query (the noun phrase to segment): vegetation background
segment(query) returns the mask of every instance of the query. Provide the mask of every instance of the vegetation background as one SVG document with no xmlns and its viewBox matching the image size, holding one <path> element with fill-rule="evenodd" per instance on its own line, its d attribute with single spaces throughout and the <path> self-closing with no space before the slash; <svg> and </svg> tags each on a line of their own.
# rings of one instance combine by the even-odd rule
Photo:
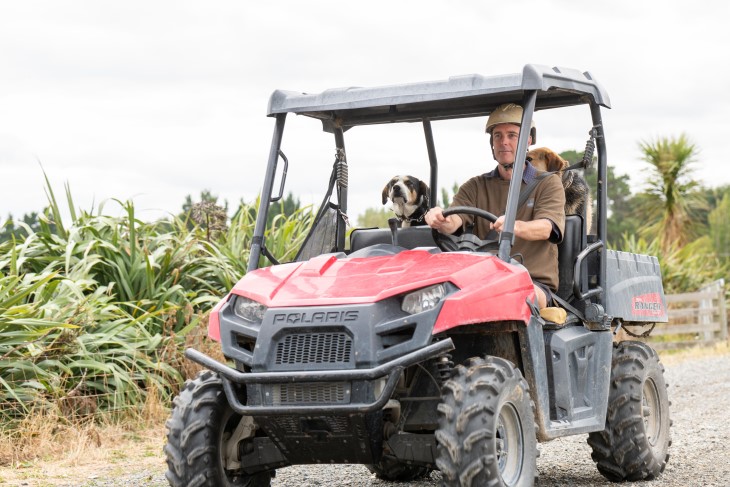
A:
<svg viewBox="0 0 730 487">
<path fill-rule="evenodd" d="M 47 179 L 48 207 L 18 219 L 9 216 L 0 230 L 0 466 L 20 466 L 53 450 L 47 446 L 72 432 L 85 431 L 85 441 L 94 442 L 97 425 L 117 425 L 135 432 L 152 424 L 159 426 L 168 413 L 171 401 L 186 379 L 198 371 L 181 353 L 189 345 L 214 355 L 220 352 L 206 337 L 207 313 L 246 272 L 249 248 L 260 201 L 242 202 L 232 209 L 207 190 L 195 201 L 189 195 L 177 217 L 147 223 L 136 218 L 133 201 L 109 201 L 119 216 L 110 216 L 103 206 L 91 211 L 76 209 L 70 189 L 65 186 L 64 209 Z M 629 175 L 617 175 L 609 168 L 608 195 L 610 208 L 608 226 L 610 248 L 659 256 L 666 293 L 693 291 L 711 281 L 726 276 L 730 263 L 730 187 L 706 188 L 693 179 L 692 167 L 699 149 L 683 135 L 638 143 L 645 164 L 636 171 L 650 175 L 641 191 L 632 194 Z M 291 260 L 303 242 L 316 209 L 304 207 L 291 194 L 271 207 L 265 244 L 279 261 Z M 386 208 L 371 208 L 358 217 L 357 226 L 384 226 L 391 212 Z M 441 206 L 447 206 L 458 186 L 441 189 Z M 582 153 L 571 150 L 560 155 L 573 163 L 581 159 Z M 590 168 L 585 178 L 595 186 Z"/>
</svg>

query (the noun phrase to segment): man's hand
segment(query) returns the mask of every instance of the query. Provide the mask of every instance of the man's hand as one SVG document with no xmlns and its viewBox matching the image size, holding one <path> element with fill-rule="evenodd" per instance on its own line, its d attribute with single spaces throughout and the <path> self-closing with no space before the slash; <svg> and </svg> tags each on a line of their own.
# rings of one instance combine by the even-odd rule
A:
<svg viewBox="0 0 730 487">
<path fill-rule="evenodd" d="M 530 241 L 545 240 L 549 239 L 552 231 L 552 223 L 547 219 L 537 219 L 539 220 L 527 221 L 515 220 L 514 233 L 515 237 Z M 500 232 L 503 230 L 505 215 L 499 217 L 495 222 L 490 224 L 490 228 Z"/>
<path fill-rule="evenodd" d="M 425 221 L 428 226 L 444 234 L 451 234 L 461 227 L 463 222 L 461 218 L 455 214 L 444 217 L 442 207 L 433 207 L 425 215 Z"/>
</svg>

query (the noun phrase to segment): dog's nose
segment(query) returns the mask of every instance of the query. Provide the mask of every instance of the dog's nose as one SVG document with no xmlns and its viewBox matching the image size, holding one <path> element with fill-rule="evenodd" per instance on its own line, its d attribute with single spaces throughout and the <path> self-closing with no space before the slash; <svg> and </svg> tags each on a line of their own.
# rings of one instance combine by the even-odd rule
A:
<svg viewBox="0 0 730 487">
<path fill-rule="evenodd" d="M 393 188 L 393 192 L 395 195 L 399 195 L 401 193 L 401 189 L 400 186 L 394 186 Z"/>
</svg>

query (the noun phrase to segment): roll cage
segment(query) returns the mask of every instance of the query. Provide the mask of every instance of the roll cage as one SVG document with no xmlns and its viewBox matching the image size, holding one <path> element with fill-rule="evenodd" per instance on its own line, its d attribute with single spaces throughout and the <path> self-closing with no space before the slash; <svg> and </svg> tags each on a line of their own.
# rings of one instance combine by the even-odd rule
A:
<svg viewBox="0 0 730 487">
<path fill-rule="evenodd" d="M 438 163 L 431 126 L 431 121 L 487 116 L 498 106 L 507 102 L 520 103 L 523 108 L 522 126 L 529 126 L 535 111 L 588 104 L 590 110 L 597 155 L 596 237 L 579 257 L 578 264 L 590 253 L 598 252 L 597 285 L 583 294 L 582 298 L 595 297 L 605 307 L 606 252 L 600 252 L 606 241 L 607 197 L 605 185 L 607 174 L 607 158 L 601 108 L 611 108 L 608 94 L 590 73 L 566 68 L 527 64 L 520 73 L 496 76 L 468 75 L 451 77 L 446 80 L 403 84 L 379 87 L 355 87 L 331 89 L 315 94 L 276 90 L 270 96 L 267 114 L 276 120 L 253 238 L 248 266 L 249 271 L 257 268 L 262 253 L 268 254 L 263 244 L 269 204 L 282 195 L 272 196 L 286 118 L 291 113 L 321 120 L 323 131 L 334 134 L 339 170 L 346 172 L 347 165 L 344 133 L 351 128 L 362 125 L 394 123 L 422 123 L 429 160 L 431 201 L 437 201 Z M 508 262 L 514 237 L 514 227 L 525 160 L 519 159 L 515 162 L 506 209 L 504 229 L 500 236 L 498 256 Z M 344 215 L 347 211 L 347 183 L 337 180 L 338 208 Z M 335 251 L 345 250 L 345 221 L 338 218 Z M 527 153 L 529 131 L 521 131 L 516 153 Z M 283 179 L 279 193 L 283 191 Z"/>
</svg>

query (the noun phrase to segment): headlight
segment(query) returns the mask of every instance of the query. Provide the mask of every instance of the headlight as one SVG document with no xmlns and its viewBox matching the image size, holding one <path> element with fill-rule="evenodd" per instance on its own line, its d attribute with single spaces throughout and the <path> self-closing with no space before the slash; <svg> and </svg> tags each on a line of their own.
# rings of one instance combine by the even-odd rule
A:
<svg viewBox="0 0 730 487">
<path fill-rule="evenodd" d="M 411 293 L 404 296 L 403 302 L 401 308 L 404 311 L 410 314 L 415 314 L 430 310 L 436 307 L 438 304 L 447 294 L 445 286 L 442 284 L 437 284 L 439 285 L 430 286 Z"/>
<path fill-rule="evenodd" d="M 252 323 L 257 323 L 261 322 L 266 311 L 267 307 L 255 301 L 245 297 L 237 296 L 234 307 L 234 313 L 241 318 Z"/>
</svg>

